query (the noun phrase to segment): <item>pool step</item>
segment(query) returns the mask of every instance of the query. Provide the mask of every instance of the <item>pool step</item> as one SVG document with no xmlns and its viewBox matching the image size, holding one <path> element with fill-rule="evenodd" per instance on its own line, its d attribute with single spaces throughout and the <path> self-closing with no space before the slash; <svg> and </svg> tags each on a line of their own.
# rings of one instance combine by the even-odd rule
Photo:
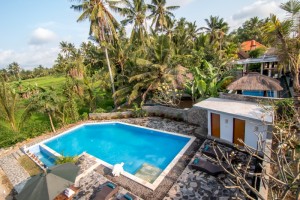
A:
<svg viewBox="0 0 300 200">
<path fill-rule="evenodd" d="M 153 183 L 160 174 L 161 174 L 162 170 L 159 168 L 154 166 L 147 163 L 143 163 L 143 164 L 140 168 L 134 175 L 140 178 L 151 183 Z"/>
<path fill-rule="evenodd" d="M 12 154 L 15 159 L 18 160 L 21 156 L 26 155 L 20 150 L 17 151 Z"/>
</svg>

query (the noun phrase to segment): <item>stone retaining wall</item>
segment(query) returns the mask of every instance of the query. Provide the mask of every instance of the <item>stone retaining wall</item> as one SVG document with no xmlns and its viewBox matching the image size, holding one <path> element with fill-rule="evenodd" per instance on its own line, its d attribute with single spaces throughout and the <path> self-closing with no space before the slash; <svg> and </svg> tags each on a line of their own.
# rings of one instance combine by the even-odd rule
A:
<svg viewBox="0 0 300 200">
<path fill-rule="evenodd" d="M 149 114 L 151 115 L 165 117 L 177 120 L 181 120 L 190 124 L 196 125 L 207 129 L 207 110 L 202 109 L 194 107 L 193 107 L 189 109 L 180 109 L 172 108 L 164 106 L 143 106 L 143 110 L 144 110 Z"/>
<path fill-rule="evenodd" d="M 205 133 L 207 134 L 208 127 L 207 122 L 208 121 L 207 116 L 207 110 L 202 109 L 194 107 L 189 109 L 180 109 L 163 106 L 143 106 L 143 108 L 142 108 L 148 115 L 172 119 L 174 120 L 181 121 L 194 125 L 195 125 L 199 128 L 198 132 Z M 134 112 L 130 111 L 129 111 L 124 112 L 102 113 L 90 113 L 89 115 L 89 119 L 94 120 L 108 120 L 112 119 L 129 118 L 134 116 Z"/>
<path fill-rule="evenodd" d="M 120 112 L 104 113 L 89 113 L 89 119 L 94 120 L 106 120 L 113 119 L 128 118 L 133 117 L 133 114 L 135 114 L 131 111 L 126 111 L 124 112 Z"/>
</svg>

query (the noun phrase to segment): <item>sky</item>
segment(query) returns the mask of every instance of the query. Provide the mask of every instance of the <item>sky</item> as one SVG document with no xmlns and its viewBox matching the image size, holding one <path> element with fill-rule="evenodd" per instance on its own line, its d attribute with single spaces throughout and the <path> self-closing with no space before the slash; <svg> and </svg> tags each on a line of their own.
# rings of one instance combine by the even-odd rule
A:
<svg viewBox="0 0 300 200">
<path fill-rule="evenodd" d="M 88 41 L 89 22 L 76 22 L 77 18 L 79 17 L 80 13 L 70 9 L 72 4 L 77 4 L 78 1 L 74 0 L 10 0 L 1 2 L 0 23 L 0 68 L 6 68 L 11 62 L 16 62 L 24 69 L 31 69 L 40 65 L 47 67 L 52 67 L 59 52 L 59 43 L 62 41 L 73 43 L 77 48 L 83 42 Z M 210 15 L 223 17 L 232 30 L 237 29 L 243 22 L 252 17 L 257 16 L 261 18 L 268 17 L 272 12 L 283 19 L 285 14 L 278 6 L 288 0 L 167 0 L 167 5 L 178 5 L 181 7 L 174 11 L 176 20 L 184 16 L 190 23 L 195 21 L 199 27 L 205 26 L 204 19 L 209 18 Z M 121 20 L 120 16 L 116 16 L 119 21 Z"/>
</svg>

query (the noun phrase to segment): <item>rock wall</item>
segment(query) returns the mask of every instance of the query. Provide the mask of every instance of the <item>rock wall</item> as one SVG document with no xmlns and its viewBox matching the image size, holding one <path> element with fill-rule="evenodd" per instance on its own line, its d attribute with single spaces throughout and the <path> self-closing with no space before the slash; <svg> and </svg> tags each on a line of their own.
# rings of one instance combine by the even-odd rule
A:
<svg viewBox="0 0 300 200">
<path fill-rule="evenodd" d="M 133 112 L 131 111 L 127 111 L 123 112 L 119 112 L 105 113 L 89 113 L 89 119 L 94 120 L 104 120 L 113 119 L 128 118 L 133 117 Z"/>
<path fill-rule="evenodd" d="M 143 106 L 142 109 L 146 111 L 149 115 L 154 116 L 164 117 L 173 119 L 177 120 L 181 120 L 184 121 L 186 113 L 186 110 L 174 108 L 163 106 L 159 106 L 160 105 L 156 106 Z"/>
<path fill-rule="evenodd" d="M 205 136 L 207 135 L 208 125 L 207 126 L 208 121 L 207 116 L 207 110 L 205 110 L 198 108 L 194 107 L 189 109 L 180 109 L 163 106 L 143 106 L 143 110 L 146 111 L 147 114 L 151 116 L 155 116 L 165 118 L 174 119 L 172 120 L 182 121 L 192 125 L 196 125 L 197 129 L 195 131 L 196 136 L 198 135 Z M 114 119 L 127 118 L 134 117 L 134 113 L 131 111 L 128 111 L 124 112 L 102 113 L 90 113 L 89 115 L 89 119 L 94 120 L 107 120 Z"/>
<path fill-rule="evenodd" d="M 196 125 L 206 130 L 207 130 L 207 120 L 208 122 L 207 115 L 207 110 L 202 109 L 194 107 L 193 107 L 189 109 L 180 109 L 172 108 L 164 106 L 143 106 L 143 110 L 145 110 L 148 114 L 156 116 L 165 117 L 177 120 L 181 120 L 190 124 Z"/>
</svg>

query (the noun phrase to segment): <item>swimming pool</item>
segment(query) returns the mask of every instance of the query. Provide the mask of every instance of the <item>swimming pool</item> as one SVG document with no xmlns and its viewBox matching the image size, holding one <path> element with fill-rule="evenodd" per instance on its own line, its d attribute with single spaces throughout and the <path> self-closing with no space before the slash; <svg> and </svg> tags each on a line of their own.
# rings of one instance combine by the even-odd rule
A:
<svg viewBox="0 0 300 200">
<path fill-rule="evenodd" d="M 195 138 L 190 136 L 167 132 L 157 130 L 118 122 L 107 122 L 105 123 L 94 123 L 81 125 L 69 131 L 43 142 L 39 146 L 40 151 L 35 151 L 45 155 L 48 148 L 64 156 L 72 156 L 79 155 L 85 152 L 107 163 L 112 166 L 118 163 L 124 162 L 124 170 L 132 175 L 136 175 L 143 171 L 143 168 L 149 168 L 156 172 L 158 176 L 164 172 L 168 168 L 168 171 L 173 166 L 188 147 L 193 142 Z M 45 160 L 45 156 L 40 156 Z M 152 184 L 155 180 L 149 182 Z"/>
</svg>

